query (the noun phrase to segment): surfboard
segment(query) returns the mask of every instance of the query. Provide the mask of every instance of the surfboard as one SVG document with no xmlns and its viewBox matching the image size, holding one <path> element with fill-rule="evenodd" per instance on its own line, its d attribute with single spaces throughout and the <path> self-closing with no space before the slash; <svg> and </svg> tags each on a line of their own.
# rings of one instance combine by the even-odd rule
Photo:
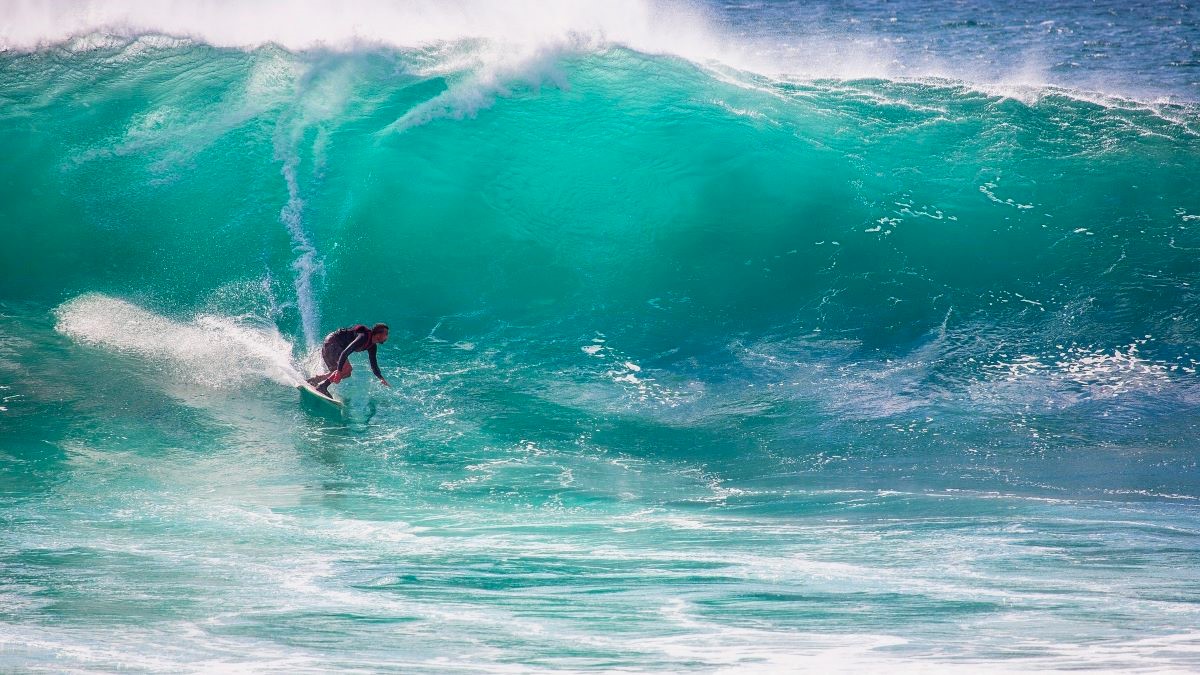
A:
<svg viewBox="0 0 1200 675">
<path fill-rule="evenodd" d="M 301 392 L 302 397 L 307 396 L 312 399 L 316 399 L 340 409 L 344 406 L 343 401 L 332 395 L 327 396 L 318 392 L 313 385 L 307 383 L 303 383 L 296 386 Z"/>
</svg>

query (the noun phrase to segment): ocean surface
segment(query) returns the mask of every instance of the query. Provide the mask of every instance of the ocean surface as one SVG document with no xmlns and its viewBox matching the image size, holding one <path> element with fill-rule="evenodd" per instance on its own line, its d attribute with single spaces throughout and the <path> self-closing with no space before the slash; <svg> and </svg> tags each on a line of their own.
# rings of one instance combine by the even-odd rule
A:
<svg viewBox="0 0 1200 675">
<path fill-rule="evenodd" d="M 709 2 L 65 2 L 0 2 L 0 670 L 101 672 L 1006 671 L 1079 669 L 1194 673 L 1200 666 L 1200 3 L 1190 2 Z M 357 354 L 343 415 L 301 398 L 293 385 L 316 368 L 321 337 L 340 326 L 382 321 L 393 328 L 379 359 L 392 388 L 379 385 Z"/>
</svg>

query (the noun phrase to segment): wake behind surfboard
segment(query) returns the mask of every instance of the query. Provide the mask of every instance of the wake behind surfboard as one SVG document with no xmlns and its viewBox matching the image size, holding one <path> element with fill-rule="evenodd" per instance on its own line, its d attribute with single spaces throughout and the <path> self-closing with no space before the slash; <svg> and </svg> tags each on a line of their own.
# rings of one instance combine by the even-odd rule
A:
<svg viewBox="0 0 1200 675">
<path fill-rule="evenodd" d="M 301 391 L 301 396 L 322 401 L 326 404 L 342 409 L 344 405 L 343 401 L 331 395 L 327 395 L 320 393 L 312 384 L 306 383 L 297 384 L 295 387 Z"/>
</svg>

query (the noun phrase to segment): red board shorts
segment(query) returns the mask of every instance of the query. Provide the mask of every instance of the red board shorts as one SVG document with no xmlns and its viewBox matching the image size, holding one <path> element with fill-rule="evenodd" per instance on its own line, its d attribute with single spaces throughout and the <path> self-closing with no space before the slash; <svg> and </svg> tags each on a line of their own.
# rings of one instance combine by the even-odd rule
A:
<svg viewBox="0 0 1200 675">
<path fill-rule="evenodd" d="M 345 345 L 338 345 L 335 340 L 324 344 L 322 351 L 322 357 L 328 369 L 332 371 L 336 368 L 337 362 Z M 329 377 L 331 382 L 336 383 L 351 376 L 352 367 L 348 358 L 341 371 L 333 372 Z"/>
</svg>

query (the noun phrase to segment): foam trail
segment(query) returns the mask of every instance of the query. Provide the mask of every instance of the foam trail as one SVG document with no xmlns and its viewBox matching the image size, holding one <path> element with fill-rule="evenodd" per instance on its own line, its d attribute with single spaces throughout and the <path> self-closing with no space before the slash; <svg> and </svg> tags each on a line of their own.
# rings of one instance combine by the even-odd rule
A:
<svg viewBox="0 0 1200 675">
<path fill-rule="evenodd" d="M 188 321 L 177 321 L 152 312 L 127 301 L 92 292 L 67 301 L 54 310 L 57 331 L 79 342 L 124 353 L 134 354 L 168 367 L 179 380 L 217 388 L 241 385 L 264 379 L 292 386 L 304 379 L 291 362 L 292 345 L 273 328 L 252 325 L 246 321 L 219 315 L 201 314 Z"/>
</svg>

